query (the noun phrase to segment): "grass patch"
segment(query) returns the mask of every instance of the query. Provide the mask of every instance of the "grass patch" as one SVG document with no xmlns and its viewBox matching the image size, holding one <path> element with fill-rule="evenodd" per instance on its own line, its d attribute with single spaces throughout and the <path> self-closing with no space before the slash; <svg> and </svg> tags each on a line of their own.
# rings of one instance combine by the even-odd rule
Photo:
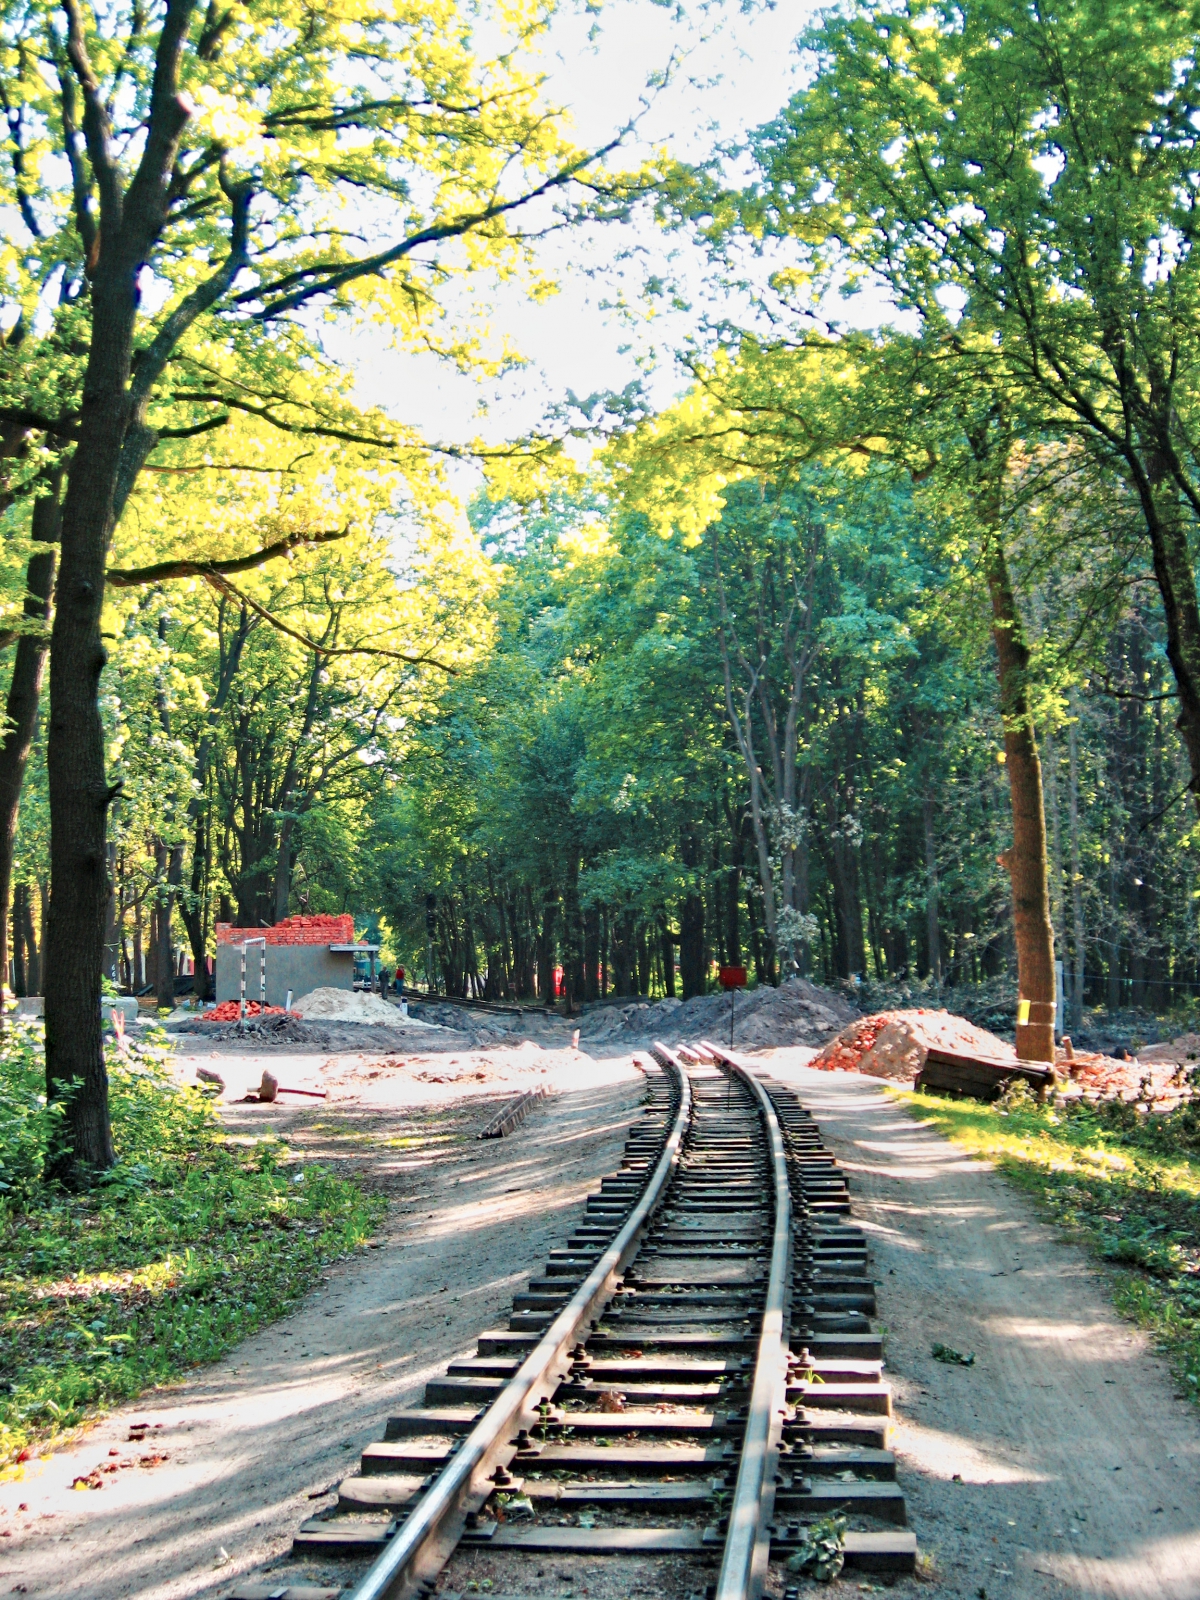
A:
<svg viewBox="0 0 1200 1600">
<path fill-rule="evenodd" d="M 891 1091 L 912 1111 L 969 1153 L 990 1158 L 1011 1181 L 1035 1198 L 1044 1214 L 1106 1261 L 1127 1269 L 1116 1278 L 1114 1300 L 1119 1311 L 1157 1336 L 1190 1398 L 1200 1401 L 1200 1094 L 1167 1115 L 1145 1116 L 1128 1104 L 1073 1102 L 1039 1107 L 1025 1084 L 1014 1085 L 1002 1100 L 991 1105 L 921 1093 Z"/>
<path fill-rule="evenodd" d="M 43 1164 L 56 1113 L 45 1105 L 41 1029 L 17 1024 L 0 1040 L 0 1464 L 19 1459 L 98 1411 L 220 1356 L 257 1328 L 285 1313 L 311 1285 L 323 1265 L 371 1236 L 383 1212 L 383 1202 L 317 1165 L 297 1163 L 283 1142 L 270 1137 L 250 1144 L 225 1140 L 215 1109 L 199 1092 L 173 1084 L 164 1068 L 165 1043 L 131 1044 L 128 1058 L 110 1051 L 108 1066 L 117 1165 L 91 1193 L 74 1197 L 42 1183 Z"/>
</svg>

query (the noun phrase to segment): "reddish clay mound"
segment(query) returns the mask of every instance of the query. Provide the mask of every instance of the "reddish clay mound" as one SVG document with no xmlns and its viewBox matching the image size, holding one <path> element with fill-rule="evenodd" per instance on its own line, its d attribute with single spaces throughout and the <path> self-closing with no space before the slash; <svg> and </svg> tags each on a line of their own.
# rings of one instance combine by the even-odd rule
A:
<svg viewBox="0 0 1200 1600">
<path fill-rule="evenodd" d="M 811 1060 L 811 1067 L 826 1070 L 846 1070 L 911 1083 L 923 1068 L 928 1050 L 934 1048 L 1005 1064 L 1016 1060 L 1014 1047 L 992 1034 L 945 1010 L 915 1010 L 882 1012 L 856 1019 L 845 1027 Z M 1200 1039 L 1193 1035 L 1166 1046 L 1150 1047 L 1140 1058 L 1123 1061 L 1097 1053 L 1078 1051 L 1069 1056 L 1060 1048 L 1055 1066 L 1061 1086 L 1073 1086 L 1089 1098 L 1119 1098 L 1146 1102 L 1160 1110 L 1167 1110 L 1184 1095 L 1184 1076 Z"/>
<path fill-rule="evenodd" d="M 1016 1060 L 1014 1047 L 960 1017 L 943 1010 L 915 1010 L 883 1012 L 857 1019 L 842 1030 L 809 1064 L 823 1070 L 851 1070 L 875 1076 L 911 1082 L 923 1066 L 928 1049 L 937 1048 L 1003 1063 Z"/>
</svg>

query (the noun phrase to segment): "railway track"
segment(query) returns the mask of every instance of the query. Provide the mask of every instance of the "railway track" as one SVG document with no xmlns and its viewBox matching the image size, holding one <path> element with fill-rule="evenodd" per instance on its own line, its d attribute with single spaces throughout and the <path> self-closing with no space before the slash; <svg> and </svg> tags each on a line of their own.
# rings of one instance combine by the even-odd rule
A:
<svg viewBox="0 0 1200 1600">
<path fill-rule="evenodd" d="M 773 1563 L 799 1562 L 813 1549 L 808 1530 L 837 1513 L 847 1520 L 840 1540 L 846 1566 L 894 1574 L 914 1571 L 916 1548 L 888 1444 L 890 1393 L 883 1380 L 864 1236 L 850 1221 L 846 1182 L 796 1095 L 708 1042 L 689 1051 L 653 1047 L 645 1111 L 630 1132 L 620 1171 L 603 1180 L 573 1234 L 515 1300 L 508 1328 L 481 1333 L 476 1352 L 427 1385 L 423 1405 L 388 1418 L 384 1439 L 364 1450 L 359 1472 L 341 1485 L 337 1506 L 302 1525 L 292 1552 L 309 1563 L 357 1556 L 357 1576 L 337 1587 L 275 1575 L 228 1590 L 224 1600 L 389 1600 L 464 1591 L 484 1562 L 502 1576 L 485 1593 L 525 1595 L 524 1572 L 545 1595 L 546 1560 L 568 1557 L 676 1558 L 672 1572 L 715 1600 L 756 1600 Z"/>
</svg>

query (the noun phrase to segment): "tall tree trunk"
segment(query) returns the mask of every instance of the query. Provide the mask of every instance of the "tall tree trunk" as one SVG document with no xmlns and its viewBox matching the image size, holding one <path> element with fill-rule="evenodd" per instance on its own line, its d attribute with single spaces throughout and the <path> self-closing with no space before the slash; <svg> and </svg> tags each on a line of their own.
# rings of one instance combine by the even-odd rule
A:
<svg viewBox="0 0 1200 1600">
<path fill-rule="evenodd" d="M 1176 725 L 1182 737 L 1190 765 L 1190 788 L 1195 806 L 1200 810 L 1200 613 L 1189 533 L 1189 520 L 1172 473 L 1166 443 L 1174 426 L 1169 403 L 1157 406 L 1159 439 L 1150 439 L 1145 470 L 1135 467 L 1135 482 L 1149 534 L 1154 572 L 1162 601 L 1166 628 L 1166 652 L 1178 690 L 1179 712 Z"/>
<path fill-rule="evenodd" d="M 31 539 L 49 544 L 50 548 L 31 557 L 27 567 L 24 614 L 34 630 L 18 638 L 6 705 L 5 733 L 0 746 L 0 1012 L 3 1004 L 2 986 L 7 982 L 9 959 L 7 940 L 13 854 L 23 780 L 36 731 L 47 646 L 45 629 L 50 610 L 61 521 L 60 495 L 63 469 L 60 465 L 47 479 L 47 492 L 34 501 L 31 519 Z"/>
<path fill-rule="evenodd" d="M 1011 583 L 1001 534 L 999 478 L 996 474 L 981 497 L 984 516 L 986 574 L 992 610 L 1013 828 L 1012 846 L 999 857 L 1011 876 L 1019 995 L 1015 1042 L 1019 1058 L 1053 1063 L 1056 990 L 1054 963 L 1054 940 L 1048 896 L 1046 834 L 1041 768 L 1027 691 L 1029 655 Z"/>
<path fill-rule="evenodd" d="M 1065 944 L 1065 914 L 1063 902 L 1063 863 L 1058 785 L 1058 759 L 1056 743 L 1052 729 L 1047 729 L 1045 737 L 1045 794 L 1049 827 L 1048 831 L 1049 859 L 1048 889 L 1051 920 L 1056 939 Z"/>
<path fill-rule="evenodd" d="M 598 908 L 593 904 L 584 915 L 584 999 L 589 1002 L 597 1000 L 600 995 L 599 961 L 600 957 L 600 917 Z"/>
<path fill-rule="evenodd" d="M 47 766 L 51 829 L 51 901 L 45 1006 L 47 1092 L 50 1102 L 64 1101 L 63 1141 L 49 1162 L 49 1175 L 75 1188 L 114 1162 L 101 1028 L 100 1001 L 106 908 L 110 891 L 106 868 L 106 819 L 114 791 L 108 783 L 97 685 L 107 659 L 100 628 L 107 556 L 113 527 L 118 470 L 129 420 L 128 389 L 140 259 L 113 263 L 93 281 L 92 335 L 78 435 L 62 513 L 59 584 L 52 632 Z"/>
<path fill-rule="evenodd" d="M 110 892 L 106 906 L 105 929 L 104 976 L 115 984 L 118 980 L 120 946 L 118 893 L 116 885 L 116 873 L 117 851 L 115 842 L 110 840 L 107 847 L 107 858 Z"/>
<path fill-rule="evenodd" d="M 568 1012 L 573 1014 L 582 1002 L 584 985 L 583 934 L 578 892 L 579 878 L 579 859 L 573 846 L 569 852 L 563 902 L 563 958 L 565 997 Z"/>
<path fill-rule="evenodd" d="M 542 926 L 538 944 L 538 987 L 542 1005 L 553 1006 L 555 1001 L 553 970 L 555 966 L 557 902 L 551 891 L 547 890 L 543 905 Z M 543 881 L 549 883 L 551 879 L 548 871 L 544 874 Z"/>
<path fill-rule="evenodd" d="M 175 966 L 172 933 L 172 917 L 175 901 L 182 878 L 183 844 L 173 845 L 169 851 L 165 845 L 156 846 L 156 855 L 160 853 L 160 886 L 157 910 L 156 963 L 156 997 L 158 1006 L 173 1009 L 175 1001 Z"/>
<path fill-rule="evenodd" d="M 1082 1026 L 1083 1000 L 1085 976 L 1085 935 L 1080 844 L 1077 715 L 1072 715 L 1068 730 L 1069 808 L 1068 812 L 1073 943 L 1073 979 L 1071 989 L 1071 1028 L 1076 1034 Z"/>
<path fill-rule="evenodd" d="M 939 920 L 939 885 L 933 819 L 933 800 L 927 794 L 923 800 L 923 825 L 926 880 L 926 917 L 930 975 L 935 983 L 940 986 L 942 982 L 941 938 Z"/>
<path fill-rule="evenodd" d="M 675 972 L 674 941 L 670 934 L 665 915 L 659 919 L 659 935 L 661 958 L 666 998 L 676 998 Z"/>
<path fill-rule="evenodd" d="M 273 890 L 273 921 L 279 923 L 287 917 L 291 885 L 292 868 L 291 849 L 291 839 L 295 818 L 288 814 L 281 822 L 278 841 L 276 869 Z"/>
<path fill-rule="evenodd" d="M 23 998 L 29 994 L 25 949 L 25 922 L 24 909 L 28 894 L 28 884 L 19 881 L 13 890 L 11 907 L 13 987 L 17 997 Z"/>
<path fill-rule="evenodd" d="M 28 991 L 32 996 L 40 994 L 41 965 L 33 915 L 33 900 L 32 885 L 27 882 L 23 899 L 23 927 L 26 956 L 26 972 Z"/>
<path fill-rule="evenodd" d="M 706 985 L 704 900 L 698 888 L 690 888 L 683 897 L 680 908 L 680 968 L 683 1000 L 704 994 Z M 691 870 L 699 869 L 701 854 L 697 837 L 689 831 L 682 839 L 681 858 L 684 865 Z"/>
</svg>

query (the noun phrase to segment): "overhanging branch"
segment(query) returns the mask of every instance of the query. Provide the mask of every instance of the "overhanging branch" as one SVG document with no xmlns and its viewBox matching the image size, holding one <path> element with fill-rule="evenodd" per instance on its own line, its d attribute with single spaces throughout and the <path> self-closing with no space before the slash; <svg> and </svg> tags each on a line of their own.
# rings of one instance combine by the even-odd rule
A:
<svg viewBox="0 0 1200 1600">
<path fill-rule="evenodd" d="M 266 547 L 241 557 L 210 561 L 183 558 L 131 569 L 109 569 L 105 578 L 109 585 L 120 588 L 131 587 L 195 576 L 218 579 L 223 575 L 251 570 L 288 553 L 299 546 L 322 544 L 345 538 L 351 530 L 348 526 L 341 529 L 294 533 Z"/>
<path fill-rule="evenodd" d="M 356 655 L 371 655 L 400 661 L 413 666 L 429 665 L 450 675 L 456 675 L 456 669 L 428 655 L 414 655 L 374 645 L 334 646 L 325 645 L 292 628 L 273 613 L 234 586 L 219 572 L 211 571 L 203 574 L 214 589 L 229 596 L 243 606 L 254 612 L 278 630 L 317 655 L 332 657 L 342 657 Z"/>
</svg>

